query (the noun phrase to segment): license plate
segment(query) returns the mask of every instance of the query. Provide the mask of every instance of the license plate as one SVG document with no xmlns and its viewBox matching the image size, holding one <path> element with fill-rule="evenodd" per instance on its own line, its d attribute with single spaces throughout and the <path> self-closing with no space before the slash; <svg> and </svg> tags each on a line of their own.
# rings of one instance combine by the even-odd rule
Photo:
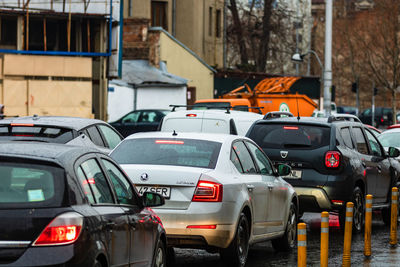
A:
<svg viewBox="0 0 400 267">
<path fill-rule="evenodd" d="M 291 173 L 288 175 L 283 177 L 283 178 L 290 179 L 301 179 L 302 173 L 302 171 L 300 170 L 294 170 L 292 169 Z"/>
<path fill-rule="evenodd" d="M 149 186 L 136 186 L 137 189 L 140 194 L 143 195 L 143 193 L 148 192 L 153 192 L 161 194 L 164 198 L 169 199 L 170 197 L 170 187 L 155 186 L 151 186 L 151 185 Z"/>
</svg>

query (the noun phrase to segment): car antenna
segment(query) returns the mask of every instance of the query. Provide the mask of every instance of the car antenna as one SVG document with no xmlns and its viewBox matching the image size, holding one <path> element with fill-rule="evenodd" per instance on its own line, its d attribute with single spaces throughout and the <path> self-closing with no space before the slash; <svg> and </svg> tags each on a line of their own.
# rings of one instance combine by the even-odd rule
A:
<svg viewBox="0 0 400 267">
<path fill-rule="evenodd" d="M 177 136 L 178 135 L 174 129 L 172 135 L 173 136 Z"/>
<path fill-rule="evenodd" d="M 298 94 L 296 91 L 296 96 L 297 110 L 298 115 L 297 118 L 299 122 L 300 119 L 299 111 L 298 100 Z"/>
</svg>

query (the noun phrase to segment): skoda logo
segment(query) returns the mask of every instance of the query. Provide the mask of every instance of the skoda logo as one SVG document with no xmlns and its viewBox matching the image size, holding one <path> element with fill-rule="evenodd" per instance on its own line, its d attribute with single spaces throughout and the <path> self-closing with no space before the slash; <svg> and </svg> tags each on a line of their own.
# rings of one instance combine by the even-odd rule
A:
<svg viewBox="0 0 400 267">
<path fill-rule="evenodd" d="M 150 178 L 149 177 L 147 173 L 142 173 L 144 174 L 141 174 L 140 178 L 142 181 L 146 181 Z"/>
<path fill-rule="evenodd" d="M 280 151 L 280 154 L 283 159 L 285 159 L 288 155 L 288 151 Z"/>
</svg>

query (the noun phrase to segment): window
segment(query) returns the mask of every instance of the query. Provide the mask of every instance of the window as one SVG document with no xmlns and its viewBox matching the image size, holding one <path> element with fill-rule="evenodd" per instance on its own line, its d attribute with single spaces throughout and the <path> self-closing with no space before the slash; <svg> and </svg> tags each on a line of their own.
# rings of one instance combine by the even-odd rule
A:
<svg viewBox="0 0 400 267">
<path fill-rule="evenodd" d="M 273 175 L 273 170 L 269 160 L 268 159 L 264 154 L 258 147 L 251 143 L 246 141 L 246 143 L 254 158 L 260 170 L 260 173 L 264 175 Z"/>
<path fill-rule="evenodd" d="M 138 120 L 140 113 L 141 112 L 133 112 L 126 115 L 126 116 L 122 118 L 122 123 L 136 123 Z"/>
<path fill-rule="evenodd" d="M 140 119 L 139 122 L 149 123 L 150 122 L 157 122 L 158 117 L 156 112 L 154 111 L 143 111 Z"/>
<path fill-rule="evenodd" d="M 102 161 L 114 186 L 115 191 L 117 196 L 118 203 L 123 204 L 135 205 L 136 204 L 136 199 L 133 187 L 131 185 L 126 179 L 125 177 L 114 164 L 107 160 L 102 159 Z"/>
<path fill-rule="evenodd" d="M 221 37 L 221 10 L 216 10 L 216 37 Z"/>
<path fill-rule="evenodd" d="M 25 139 L 40 140 L 53 143 L 67 143 L 73 139 L 73 133 L 71 129 L 54 127 L 50 126 L 36 126 L 38 125 L 30 126 L 16 126 L 4 125 L 0 127 L 0 140 L 12 140 Z"/>
<path fill-rule="evenodd" d="M 87 131 L 89 135 L 89 137 L 93 143 L 99 146 L 105 147 L 101 136 L 96 126 L 92 126 L 88 128 L 87 127 Z"/>
<path fill-rule="evenodd" d="M 212 24 L 213 18 L 212 20 L 213 14 L 213 8 L 211 7 L 209 7 L 209 20 L 208 35 L 211 36 L 212 36 L 212 27 L 213 25 L 212 26 L 213 22 Z"/>
<path fill-rule="evenodd" d="M 88 198 L 90 204 L 94 204 L 96 203 L 93 196 L 92 192 L 90 188 L 89 183 L 84 174 L 81 167 L 79 167 L 77 171 L 77 176 L 81 184 L 84 191 L 85 196 Z"/>
<path fill-rule="evenodd" d="M 356 147 L 359 152 L 363 154 L 368 154 L 368 149 L 365 138 L 362 132 L 361 128 L 357 127 L 353 127 L 352 130 L 353 133 L 355 138 L 356 143 Z"/>
<path fill-rule="evenodd" d="M 346 128 L 342 128 L 340 131 L 342 137 L 346 146 L 349 148 L 353 149 L 354 147 L 351 137 L 350 130 L 347 126 Z"/>
<path fill-rule="evenodd" d="M 100 167 L 95 159 L 89 159 L 81 164 L 81 167 L 86 177 L 88 183 L 94 195 L 96 203 L 114 203 L 110 187 Z"/>
<path fill-rule="evenodd" d="M 231 151 L 231 155 L 230 159 L 233 163 L 238 171 L 241 173 L 243 173 L 243 169 L 241 165 L 240 161 L 234 149 L 232 147 Z"/>
<path fill-rule="evenodd" d="M 257 173 L 256 168 L 249 152 L 243 142 L 239 141 L 241 142 L 238 142 L 234 143 L 233 148 L 237 154 L 237 155 L 239 159 L 242 164 L 243 169 L 243 173 L 249 174 L 253 174 Z"/>
<path fill-rule="evenodd" d="M 0 47 L 6 49 L 16 49 L 17 47 L 17 17 L 13 17 L 3 16 L 0 19 L 1 26 L 0 29 L 1 30 L 0 37 Z"/>
<path fill-rule="evenodd" d="M 161 27 L 166 30 L 168 30 L 167 21 L 168 21 L 167 16 L 167 2 L 156 1 L 152 1 L 151 4 L 151 19 L 152 25 L 153 27 L 157 26 Z"/>
<path fill-rule="evenodd" d="M 112 149 L 116 147 L 120 142 L 122 140 L 118 134 L 112 129 L 109 127 L 105 125 L 99 125 L 100 130 L 105 138 L 109 148 Z"/>
<path fill-rule="evenodd" d="M 381 148 L 381 147 L 378 142 L 374 135 L 367 130 L 366 131 L 367 137 L 372 151 L 371 151 L 373 156 L 375 156 L 382 157 L 383 155 Z"/>
</svg>

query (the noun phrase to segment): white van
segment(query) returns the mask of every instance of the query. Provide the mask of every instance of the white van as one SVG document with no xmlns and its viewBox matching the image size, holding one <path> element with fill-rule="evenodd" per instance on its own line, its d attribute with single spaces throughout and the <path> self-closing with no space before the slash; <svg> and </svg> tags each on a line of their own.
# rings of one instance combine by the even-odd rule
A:
<svg viewBox="0 0 400 267">
<path fill-rule="evenodd" d="M 263 118 L 263 115 L 257 114 L 252 112 L 225 110 L 217 110 L 207 109 L 205 110 L 180 110 L 171 112 L 164 117 L 159 128 L 161 131 L 192 132 L 197 132 L 220 133 L 240 135 L 244 136 L 250 127 L 254 122 Z"/>
</svg>

